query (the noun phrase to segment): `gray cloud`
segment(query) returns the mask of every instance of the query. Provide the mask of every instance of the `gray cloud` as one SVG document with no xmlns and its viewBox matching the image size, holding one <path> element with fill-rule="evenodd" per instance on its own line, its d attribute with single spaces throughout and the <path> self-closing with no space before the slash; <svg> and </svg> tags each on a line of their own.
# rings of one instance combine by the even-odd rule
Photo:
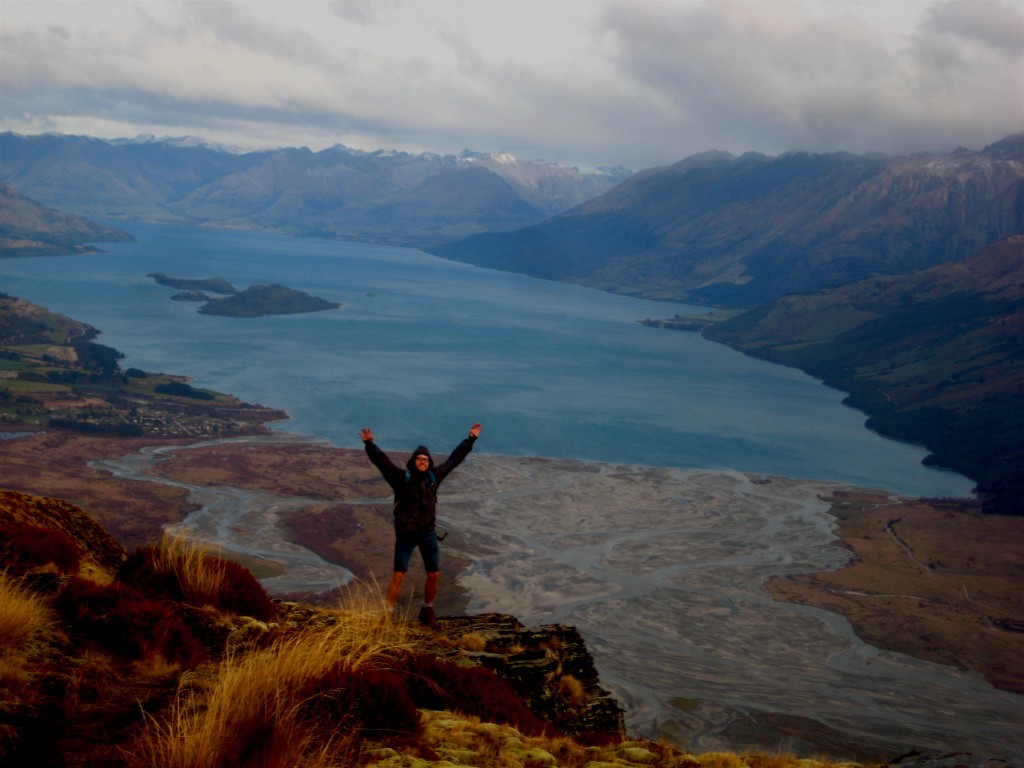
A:
<svg viewBox="0 0 1024 768">
<path fill-rule="evenodd" d="M 636 168 L 669 163 L 708 148 L 775 153 L 791 149 L 901 152 L 983 145 L 1024 127 L 1024 20 L 1017 4 L 995 0 L 924 2 L 705 2 L 701 0 L 560 3 L 508 2 L 471 3 L 363 2 L 257 3 L 253 2 L 35 3 L 6 0 L 0 23 L 0 129 L 91 133 L 95 135 L 199 135 L 216 141 L 257 146 L 305 144 L 317 148 L 339 142 L 366 149 L 493 150 L 584 165 L 621 164 Z"/>
<path fill-rule="evenodd" d="M 1019 4 L 1014 5 L 998 0 L 975 0 L 971 2 L 956 2 L 947 0 L 932 4 L 922 27 L 933 33 L 948 35 L 974 41 L 984 46 L 1000 50 L 1011 58 L 1019 57 L 1024 46 L 1024 11 Z"/>
<path fill-rule="evenodd" d="M 973 55 L 964 41 L 994 34 L 1012 13 L 1005 3 L 970 3 L 970 14 L 962 3 L 945 3 L 932 9 L 916 34 L 913 52 L 886 44 L 878 30 L 850 15 L 812 16 L 803 5 L 788 3 L 757 4 L 729 3 L 658 7 L 645 14 L 628 5 L 610 5 L 606 20 L 622 42 L 619 63 L 624 74 L 659 97 L 680 131 L 726 149 L 778 151 L 789 149 L 912 151 L 994 139 L 1021 128 L 1022 45 L 1003 33 L 997 46 Z M 943 93 L 936 93 L 936 69 L 942 69 Z M 962 66 L 970 55 L 972 67 Z"/>
<path fill-rule="evenodd" d="M 370 26 L 380 23 L 385 14 L 391 11 L 400 9 L 405 4 L 403 0 L 336 0 L 330 3 L 330 8 L 333 13 L 340 18 L 353 23 L 365 26 Z"/>
</svg>

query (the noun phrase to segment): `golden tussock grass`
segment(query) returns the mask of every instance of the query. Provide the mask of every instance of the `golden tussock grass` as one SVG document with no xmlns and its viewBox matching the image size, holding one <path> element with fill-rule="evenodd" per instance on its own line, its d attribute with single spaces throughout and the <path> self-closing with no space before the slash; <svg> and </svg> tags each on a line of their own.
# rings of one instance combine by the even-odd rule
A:
<svg viewBox="0 0 1024 768">
<path fill-rule="evenodd" d="M 165 572 L 175 574 L 182 589 L 186 601 L 196 605 L 213 605 L 224 590 L 227 583 L 224 569 L 217 567 L 217 562 L 214 558 L 220 555 L 218 551 L 207 545 L 165 532 L 157 548 L 158 558 L 154 565 Z"/>
<path fill-rule="evenodd" d="M 33 677 L 25 655 L 15 650 L 8 650 L 0 654 L 0 691 L 3 691 L 4 698 L 20 698 L 31 684 Z"/>
<path fill-rule="evenodd" d="M 583 705 L 587 699 L 586 691 L 584 685 L 579 679 L 572 675 L 563 675 L 557 682 L 557 689 L 566 700 L 571 707 L 578 707 Z"/>
<path fill-rule="evenodd" d="M 0 650 L 15 650 L 21 648 L 34 634 L 53 626 L 53 616 L 44 600 L 23 588 L 19 582 L 4 571 L 0 571 Z"/>
<path fill-rule="evenodd" d="M 813 768 L 818 764 L 811 761 L 799 758 L 794 755 L 780 752 L 771 754 L 750 752 L 743 755 L 744 762 L 752 768 L 793 768 L 793 766 L 803 766 L 803 768 Z"/>
<path fill-rule="evenodd" d="M 461 649 L 472 652 L 481 652 L 485 650 L 487 646 L 487 640 L 485 636 L 478 632 L 472 632 L 461 636 L 457 641 L 455 645 Z"/>
<path fill-rule="evenodd" d="M 738 755 L 733 753 L 716 752 L 702 754 L 696 757 L 699 763 L 701 768 L 747 768 L 748 762 Z"/>
<path fill-rule="evenodd" d="M 230 655 L 216 667 L 209 684 L 180 697 L 167 719 L 152 725 L 134 749 L 134 765 L 170 768 L 217 768 L 242 765 L 264 768 L 275 766 L 302 766 L 306 768 L 343 764 L 345 754 L 354 748 L 356 731 L 338 722 L 320 723 L 308 716 L 303 696 L 336 665 L 354 670 L 385 662 L 391 655 L 410 648 L 410 628 L 390 621 L 376 600 L 364 595 L 336 610 L 332 625 L 302 628 L 283 635 L 265 649 Z"/>
</svg>

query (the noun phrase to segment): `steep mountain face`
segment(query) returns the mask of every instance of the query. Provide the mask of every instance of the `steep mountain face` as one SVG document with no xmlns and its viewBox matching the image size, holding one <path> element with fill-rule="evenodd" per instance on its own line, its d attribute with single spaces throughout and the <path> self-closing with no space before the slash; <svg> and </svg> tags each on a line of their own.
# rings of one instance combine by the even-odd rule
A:
<svg viewBox="0 0 1024 768">
<path fill-rule="evenodd" d="M 653 298 L 669 298 L 718 306 L 754 306 L 786 294 L 845 284 L 875 274 L 899 274 L 961 258 L 1002 237 L 1024 232 L 1024 134 L 1010 137 L 979 152 L 960 150 L 949 155 L 920 155 L 892 158 L 870 156 L 793 154 L 775 158 L 752 154 L 735 157 L 718 151 L 695 156 L 670 167 L 640 173 L 605 194 L 541 224 L 515 232 L 484 234 L 430 249 L 434 253 L 452 259 Z"/>
<path fill-rule="evenodd" d="M 837 289 L 808 295 L 789 296 L 705 330 L 706 337 L 732 345 L 746 353 L 802 369 L 851 394 L 850 403 L 871 415 L 868 425 L 881 433 L 925 445 L 933 454 L 933 463 L 957 470 L 976 480 L 988 512 L 1024 514 L 1024 313 L 1024 235 L 1001 240 L 966 259 L 903 276 L 878 276 Z"/>
<path fill-rule="evenodd" d="M 127 241 L 133 238 L 123 231 L 101 225 L 83 218 L 52 209 L 21 196 L 9 186 L 0 183 L 0 258 L 35 256 L 68 255 L 78 253 L 93 252 L 97 250 L 85 243 Z"/>
<path fill-rule="evenodd" d="M 30 137 L 0 133 L 0 180 L 46 204 L 97 218 L 130 218 L 271 228 L 298 234 L 416 245 L 459 239 L 474 233 L 511 230 L 534 224 L 604 192 L 629 175 L 621 171 L 584 172 L 549 163 L 519 161 L 510 156 L 463 152 L 460 156 L 379 151 L 368 154 L 338 146 L 319 152 L 295 148 L 239 154 L 194 143 L 150 140 L 109 142 L 85 137 L 44 135 Z"/>
</svg>

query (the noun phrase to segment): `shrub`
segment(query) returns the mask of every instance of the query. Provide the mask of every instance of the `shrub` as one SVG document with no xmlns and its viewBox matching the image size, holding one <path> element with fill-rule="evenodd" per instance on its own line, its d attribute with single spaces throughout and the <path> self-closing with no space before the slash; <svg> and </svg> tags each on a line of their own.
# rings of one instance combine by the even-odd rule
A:
<svg viewBox="0 0 1024 768">
<path fill-rule="evenodd" d="M 30 570 L 52 564 L 65 573 L 72 574 L 77 572 L 80 564 L 80 554 L 77 546 L 70 536 L 63 531 L 32 525 L 21 525 L 8 522 L 0 523 L 0 567 L 22 574 Z"/>
<path fill-rule="evenodd" d="M 158 765 L 162 768 L 237 768 L 241 766 L 300 766 L 304 768 L 355 764 L 351 757 L 356 730 L 340 728 L 337 722 L 316 715 L 312 708 L 328 703 L 308 701 L 322 684 L 325 692 L 330 689 L 329 679 L 334 669 L 367 670 L 380 669 L 382 661 L 408 646 L 407 626 L 389 622 L 380 610 L 343 613 L 334 625 L 300 630 L 259 651 L 230 655 L 218 665 L 216 680 L 203 696 L 179 697 L 163 726 L 156 726 L 141 738 L 132 763 L 140 768 Z M 366 676 L 356 685 L 369 687 L 380 681 Z M 379 723 L 384 716 L 367 708 L 367 716 Z M 380 696 L 381 706 L 391 694 Z"/>
<path fill-rule="evenodd" d="M 311 682 L 309 689 L 303 696 L 306 710 L 315 717 L 325 717 L 336 723 L 352 719 L 363 732 L 378 732 L 412 734 L 419 730 L 419 714 L 405 681 L 400 675 L 386 669 L 366 668 L 353 668 L 337 663 L 320 678 Z"/>
<path fill-rule="evenodd" d="M 177 573 L 165 564 L 160 550 L 152 546 L 144 546 L 136 549 L 128 555 L 118 571 L 117 579 L 120 583 L 128 585 L 146 596 L 156 599 L 183 600 L 184 594 Z"/>
<path fill-rule="evenodd" d="M 222 611 L 247 616 L 266 621 L 276 617 L 277 608 L 258 581 L 249 571 L 238 564 L 212 554 L 201 545 L 183 538 L 165 535 L 159 547 L 147 546 L 138 548 L 129 555 L 118 574 L 118 581 L 131 585 L 150 597 L 182 601 L 197 607 L 210 606 Z"/>
<path fill-rule="evenodd" d="M 211 567 L 222 572 L 223 585 L 212 604 L 220 610 L 251 617 L 265 621 L 272 619 L 277 615 L 277 607 L 259 582 L 247 569 L 232 561 L 217 557 L 211 557 Z"/>
<path fill-rule="evenodd" d="M 136 590 L 119 583 L 101 585 L 72 576 L 58 597 L 55 605 L 62 616 L 74 630 L 85 635 L 106 649 L 130 659 L 146 658 L 158 654 L 170 661 L 188 662 L 203 659 L 207 654 L 183 620 L 175 613 L 172 604 L 152 600 Z"/>
<path fill-rule="evenodd" d="M 464 667 L 428 654 L 408 655 L 395 668 L 406 676 L 406 683 L 416 705 L 426 709 L 444 709 L 482 718 L 494 723 L 511 725 L 526 733 L 551 736 L 558 735 L 555 729 L 532 713 L 523 701 L 507 683 L 491 670 L 476 666 Z"/>
<path fill-rule="evenodd" d="M 159 384 L 154 387 L 155 392 L 162 394 L 166 394 L 193 399 L 206 400 L 213 400 L 214 396 L 207 391 L 196 389 L 189 385 L 178 381 L 171 381 L 165 384 Z"/>
<path fill-rule="evenodd" d="M 41 598 L 24 589 L 12 578 L 6 572 L 0 571 L 0 650 L 9 649 L 17 649 L 37 632 L 49 626 L 51 622 L 51 613 Z"/>
</svg>

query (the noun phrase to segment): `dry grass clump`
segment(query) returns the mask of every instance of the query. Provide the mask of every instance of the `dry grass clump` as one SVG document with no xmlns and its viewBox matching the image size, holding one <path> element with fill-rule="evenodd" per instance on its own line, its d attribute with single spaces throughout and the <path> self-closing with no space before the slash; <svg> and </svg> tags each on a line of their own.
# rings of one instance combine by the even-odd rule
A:
<svg viewBox="0 0 1024 768">
<path fill-rule="evenodd" d="M 172 573 L 176 576 L 185 600 L 193 605 L 215 605 L 218 598 L 228 586 L 225 570 L 218 567 L 215 559 L 217 552 L 212 548 L 204 544 L 165 532 L 159 544 L 156 563 L 163 571 Z"/>
<path fill-rule="evenodd" d="M 23 588 L 19 582 L 11 577 L 4 571 L 0 571 L 0 652 L 19 649 L 34 635 L 52 625 L 52 614 L 44 600 Z"/>
<path fill-rule="evenodd" d="M 801 766 L 801 768 L 816 768 L 819 764 L 813 761 L 799 758 L 791 754 L 785 753 L 778 753 L 770 754 L 749 752 L 743 755 L 744 763 L 752 768 L 793 768 L 793 766 Z"/>
<path fill-rule="evenodd" d="M 355 747 L 361 730 L 357 719 L 365 714 L 351 687 L 361 673 L 370 674 L 385 666 L 391 657 L 410 648 L 409 627 L 390 622 L 384 613 L 375 605 L 340 609 L 333 624 L 299 629 L 281 638 L 263 650 L 231 654 L 215 667 L 212 682 L 188 694 L 180 695 L 167 720 L 154 724 L 134 749 L 133 765 L 169 768 L 228 768 L 232 766 L 303 766 L 307 768 L 343 764 Z"/>
<path fill-rule="evenodd" d="M 482 652 L 486 650 L 487 646 L 487 638 L 482 634 L 478 632 L 470 632 L 459 637 L 455 644 L 455 647 L 470 652 Z"/>
<path fill-rule="evenodd" d="M 39 651 L 34 640 L 40 636 L 51 635 L 55 625 L 54 618 L 44 599 L 26 590 L 19 580 L 0 569 L 0 764 L 7 764 L 23 736 L 24 724 L 18 720 L 18 713 L 26 709 L 35 710 L 42 696 L 37 665 L 34 658 Z"/>
<path fill-rule="evenodd" d="M 224 558 L 202 543 L 165 533 L 158 546 L 141 547 L 131 553 L 120 569 L 118 579 L 151 597 L 181 601 L 197 607 L 211 607 L 224 612 L 250 616 L 264 621 L 275 617 L 276 610 L 272 601 L 252 574 L 240 565 Z"/>
<path fill-rule="evenodd" d="M 576 708 L 582 706 L 587 701 L 587 696 L 584 684 L 575 676 L 567 674 L 559 678 L 556 684 L 556 689 L 566 701 L 570 707 Z"/>
<path fill-rule="evenodd" d="M 748 768 L 748 764 L 738 755 L 734 753 L 716 752 L 702 754 L 696 758 L 701 768 Z"/>
</svg>

